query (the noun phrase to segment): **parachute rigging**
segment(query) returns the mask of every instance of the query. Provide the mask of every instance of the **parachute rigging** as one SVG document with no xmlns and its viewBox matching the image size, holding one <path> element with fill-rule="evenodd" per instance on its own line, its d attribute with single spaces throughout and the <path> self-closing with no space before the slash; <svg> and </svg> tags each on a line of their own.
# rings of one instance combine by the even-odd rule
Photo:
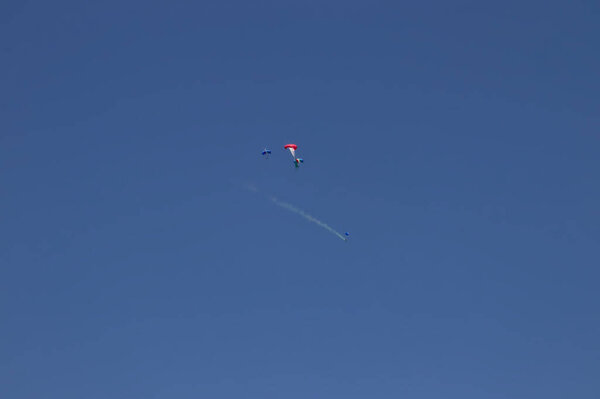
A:
<svg viewBox="0 0 600 399">
<path fill-rule="evenodd" d="M 293 158 L 296 159 L 295 151 L 296 151 L 298 147 L 297 146 L 296 144 L 286 144 L 284 147 L 284 149 L 288 149 L 290 152 Z"/>
</svg>

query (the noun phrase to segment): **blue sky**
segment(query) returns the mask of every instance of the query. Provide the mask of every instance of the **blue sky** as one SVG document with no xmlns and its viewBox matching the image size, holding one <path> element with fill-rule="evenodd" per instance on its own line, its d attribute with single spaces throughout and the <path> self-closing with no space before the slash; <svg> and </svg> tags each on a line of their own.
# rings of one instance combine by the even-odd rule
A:
<svg viewBox="0 0 600 399">
<path fill-rule="evenodd" d="M 346 1 L 171 2 L 4 1 L 0 9 L 0 391 L 2 398 L 347 398 L 597 398 L 600 393 L 599 241 L 600 67 L 600 7 L 593 1 L 423 2 Z M 297 206 L 339 230 L 352 232 L 349 243 L 267 200 L 271 195 Z M 297 171 L 282 145 L 294 141 L 306 163 Z M 266 145 L 274 151 L 269 161 L 259 155 Z M 244 189 L 247 183 L 260 188 L 257 194 Z"/>
</svg>

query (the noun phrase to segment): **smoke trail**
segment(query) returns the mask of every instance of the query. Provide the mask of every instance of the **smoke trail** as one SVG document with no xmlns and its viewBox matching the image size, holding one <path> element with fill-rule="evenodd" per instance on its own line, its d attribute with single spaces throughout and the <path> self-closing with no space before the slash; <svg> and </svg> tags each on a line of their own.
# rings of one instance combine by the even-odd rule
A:
<svg viewBox="0 0 600 399">
<path fill-rule="evenodd" d="M 257 193 L 259 191 L 257 187 L 251 183 L 244 183 L 243 186 L 246 189 L 253 192 Z"/>
<path fill-rule="evenodd" d="M 270 197 L 271 201 L 277 205 L 285 209 L 289 210 L 318 225 L 324 228 L 341 239 L 345 241 L 347 240 L 343 235 L 336 231 L 328 225 L 290 204 L 285 202 L 280 201 L 274 197 Z"/>
</svg>

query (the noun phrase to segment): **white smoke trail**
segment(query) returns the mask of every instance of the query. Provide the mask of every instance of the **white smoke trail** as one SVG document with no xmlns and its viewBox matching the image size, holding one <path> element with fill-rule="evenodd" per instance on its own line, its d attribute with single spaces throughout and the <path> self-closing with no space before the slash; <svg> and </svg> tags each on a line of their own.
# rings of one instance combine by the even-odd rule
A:
<svg viewBox="0 0 600 399">
<path fill-rule="evenodd" d="M 246 189 L 253 192 L 257 193 L 259 191 L 257 187 L 251 183 L 244 183 L 243 186 Z"/>
<path fill-rule="evenodd" d="M 285 202 L 280 201 L 274 197 L 270 197 L 271 201 L 277 205 L 283 208 L 291 211 L 301 216 L 309 221 L 314 223 L 324 228 L 346 242 L 346 238 L 341 234 L 335 230 L 325 223 L 317 219 L 301 210 L 290 204 Z"/>
</svg>

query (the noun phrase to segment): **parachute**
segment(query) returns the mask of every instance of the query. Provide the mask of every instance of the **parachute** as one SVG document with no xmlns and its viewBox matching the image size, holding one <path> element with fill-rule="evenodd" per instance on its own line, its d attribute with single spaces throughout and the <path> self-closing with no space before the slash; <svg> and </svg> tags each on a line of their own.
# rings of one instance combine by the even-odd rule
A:
<svg viewBox="0 0 600 399">
<path fill-rule="evenodd" d="M 271 150 L 266 148 L 262 151 L 262 153 L 263 157 L 267 159 L 268 159 L 271 153 Z"/>
<path fill-rule="evenodd" d="M 299 164 L 304 162 L 302 158 L 300 158 L 296 157 L 296 152 L 297 148 L 298 148 L 296 144 L 286 144 L 284 147 L 284 149 L 288 149 L 290 152 L 294 160 L 294 164 L 296 168 L 297 168 L 301 165 Z"/>
<path fill-rule="evenodd" d="M 289 150 L 291 154 L 294 159 L 295 161 L 296 159 L 295 151 L 298 149 L 296 148 L 298 148 L 296 144 L 286 144 L 284 147 L 284 149 L 288 149 Z"/>
</svg>

